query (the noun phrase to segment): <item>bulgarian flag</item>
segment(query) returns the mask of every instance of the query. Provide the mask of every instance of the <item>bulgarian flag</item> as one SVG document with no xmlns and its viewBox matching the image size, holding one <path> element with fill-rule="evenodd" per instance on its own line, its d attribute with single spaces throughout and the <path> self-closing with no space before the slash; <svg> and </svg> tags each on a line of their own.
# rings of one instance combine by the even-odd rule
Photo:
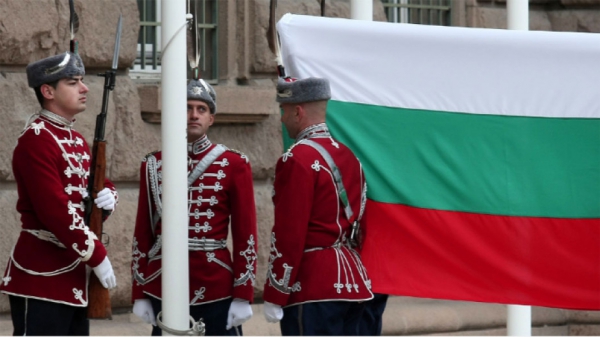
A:
<svg viewBox="0 0 600 337">
<path fill-rule="evenodd" d="M 326 120 L 335 138 L 349 146 L 362 162 L 368 183 L 367 226 L 362 256 L 375 292 L 408 296 L 582 309 L 600 309 L 600 38 L 599 34 L 515 31 L 384 23 L 286 14 L 278 23 L 284 64 L 291 77 L 322 77 L 330 79 L 332 92 Z"/>
</svg>

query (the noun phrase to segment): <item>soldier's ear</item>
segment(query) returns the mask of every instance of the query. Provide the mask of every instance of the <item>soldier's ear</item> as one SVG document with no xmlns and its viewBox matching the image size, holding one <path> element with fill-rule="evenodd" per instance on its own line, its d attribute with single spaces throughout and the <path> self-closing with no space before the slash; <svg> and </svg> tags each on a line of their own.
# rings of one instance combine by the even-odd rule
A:
<svg viewBox="0 0 600 337">
<path fill-rule="evenodd" d="M 51 86 L 47 84 L 42 84 L 40 87 L 40 91 L 42 95 L 43 95 L 45 99 L 52 99 L 54 95 L 54 88 Z"/>
<path fill-rule="evenodd" d="M 298 120 L 302 119 L 306 113 L 306 110 L 305 110 L 303 105 L 301 104 L 297 104 L 296 106 L 295 104 L 294 117 L 298 118 Z"/>
</svg>

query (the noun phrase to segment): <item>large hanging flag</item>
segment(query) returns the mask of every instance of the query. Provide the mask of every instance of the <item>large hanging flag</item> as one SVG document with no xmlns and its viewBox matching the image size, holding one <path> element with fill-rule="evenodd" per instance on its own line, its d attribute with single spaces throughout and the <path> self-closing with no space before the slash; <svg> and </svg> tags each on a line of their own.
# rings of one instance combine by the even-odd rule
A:
<svg viewBox="0 0 600 337">
<path fill-rule="evenodd" d="M 284 63 L 289 74 L 294 77 L 323 76 L 331 81 L 332 92 L 327 121 L 334 136 L 349 146 L 363 162 L 368 184 L 367 227 L 363 255 L 375 292 L 408 296 L 600 310 L 600 35 L 584 33 L 532 32 L 384 23 L 294 15 L 287 14 L 278 23 Z"/>
</svg>

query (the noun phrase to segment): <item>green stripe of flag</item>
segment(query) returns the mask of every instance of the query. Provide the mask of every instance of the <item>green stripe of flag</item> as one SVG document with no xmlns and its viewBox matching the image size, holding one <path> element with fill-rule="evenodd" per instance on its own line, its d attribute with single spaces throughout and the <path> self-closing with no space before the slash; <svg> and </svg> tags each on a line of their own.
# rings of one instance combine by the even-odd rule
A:
<svg viewBox="0 0 600 337">
<path fill-rule="evenodd" d="M 396 203 L 425 208 L 499 215 L 568 218 L 600 218 L 600 119 L 523 117 L 469 114 L 394 108 L 336 101 L 329 102 L 327 122 L 334 136 L 350 147 L 361 160 L 367 177 L 369 198 L 378 202 Z"/>
</svg>

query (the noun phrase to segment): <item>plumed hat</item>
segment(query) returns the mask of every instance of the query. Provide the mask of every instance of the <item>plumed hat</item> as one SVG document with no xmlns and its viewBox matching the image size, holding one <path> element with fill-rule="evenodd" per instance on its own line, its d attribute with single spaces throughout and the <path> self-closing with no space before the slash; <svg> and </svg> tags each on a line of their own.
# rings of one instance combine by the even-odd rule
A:
<svg viewBox="0 0 600 337">
<path fill-rule="evenodd" d="M 85 75 L 85 67 L 79 55 L 70 52 L 66 52 L 61 54 L 45 58 L 29 64 L 26 68 L 29 87 L 35 88 L 40 86 L 43 84 L 54 82 L 64 78 L 69 78 L 75 76 L 81 76 Z"/>
<path fill-rule="evenodd" d="M 192 79 L 189 83 L 187 87 L 187 100 L 197 100 L 205 102 L 209 107 L 211 114 L 216 114 L 216 93 L 212 86 L 204 81 L 203 79 Z"/>
<path fill-rule="evenodd" d="M 329 100 L 331 97 L 330 85 L 328 80 L 323 78 L 310 77 L 305 79 L 286 78 L 278 80 L 277 89 L 277 102 L 282 103 L 299 103 L 325 100 Z"/>
</svg>

